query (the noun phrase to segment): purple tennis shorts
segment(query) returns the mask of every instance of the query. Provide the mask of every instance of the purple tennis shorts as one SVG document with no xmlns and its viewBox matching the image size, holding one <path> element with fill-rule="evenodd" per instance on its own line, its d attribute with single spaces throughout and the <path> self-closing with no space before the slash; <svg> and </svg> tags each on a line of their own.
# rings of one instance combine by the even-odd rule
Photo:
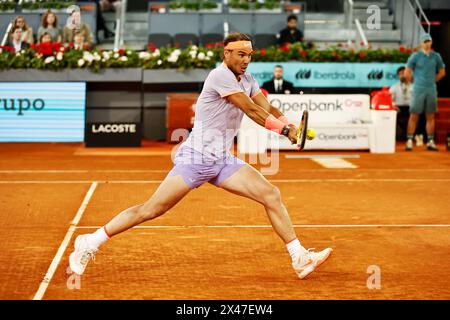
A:
<svg viewBox="0 0 450 320">
<path fill-rule="evenodd" d="M 197 188 L 203 184 L 208 182 L 216 186 L 218 186 L 245 164 L 245 162 L 231 154 L 224 158 L 216 161 L 205 158 L 201 153 L 189 147 L 182 146 L 175 155 L 174 166 L 167 176 L 173 176 L 180 175 L 191 189 Z"/>
</svg>

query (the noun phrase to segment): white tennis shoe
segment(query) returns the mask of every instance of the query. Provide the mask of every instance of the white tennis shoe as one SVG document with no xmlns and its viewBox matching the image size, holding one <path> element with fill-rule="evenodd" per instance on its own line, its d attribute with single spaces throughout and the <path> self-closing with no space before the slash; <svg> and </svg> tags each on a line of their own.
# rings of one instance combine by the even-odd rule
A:
<svg viewBox="0 0 450 320">
<path fill-rule="evenodd" d="M 292 264 L 295 271 L 300 279 L 304 279 L 306 277 L 311 273 L 318 267 L 326 261 L 331 254 L 333 250 L 331 248 L 327 248 L 319 252 L 314 252 L 314 247 L 305 253 L 299 256 L 298 260 Z"/>
<path fill-rule="evenodd" d="M 90 247 L 87 240 L 88 234 L 83 235 L 79 235 L 76 239 L 74 244 L 75 250 L 70 254 L 69 261 L 70 267 L 73 272 L 79 275 L 83 274 L 90 260 L 95 260 L 95 254 L 98 250 Z"/>
</svg>

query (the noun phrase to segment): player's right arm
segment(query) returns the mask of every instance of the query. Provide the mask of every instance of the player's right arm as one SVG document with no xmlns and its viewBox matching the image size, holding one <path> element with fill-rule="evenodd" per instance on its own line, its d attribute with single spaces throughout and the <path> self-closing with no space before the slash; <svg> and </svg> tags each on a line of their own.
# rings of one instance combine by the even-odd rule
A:
<svg viewBox="0 0 450 320">
<path fill-rule="evenodd" d="M 277 119 L 269 112 L 264 108 L 258 105 L 243 92 L 239 92 L 227 96 L 228 101 L 235 106 L 239 108 L 251 119 L 261 126 L 266 128 L 270 130 L 274 129 L 275 132 L 277 128 L 283 127 L 286 125 Z M 288 139 L 293 143 L 297 143 L 297 134 L 295 126 L 290 126 L 289 134 Z"/>
</svg>

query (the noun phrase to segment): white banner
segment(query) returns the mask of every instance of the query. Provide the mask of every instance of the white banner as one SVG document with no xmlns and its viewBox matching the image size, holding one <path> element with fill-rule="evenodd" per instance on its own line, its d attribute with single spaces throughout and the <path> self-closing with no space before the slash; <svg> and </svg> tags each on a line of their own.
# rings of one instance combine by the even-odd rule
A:
<svg viewBox="0 0 450 320">
<path fill-rule="evenodd" d="M 370 149 L 369 139 L 371 123 L 370 102 L 370 96 L 362 94 L 350 95 L 276 95 L 268 95 L 272 106 L 279 108 L 297 127 L 300 121 L 303 110 L 309 110 L 309 127 L 316 131 L 316 139 L 306 142 L 305 149 Z M 287 138 L 271 132 L 261 127 L 246 116 L 244 116 L 238 138 L 238 148 L 240 153 L 261 153 L 268 149 L 294 149 L 297 147 L 292 145 Z"/>
<path fill-rule="evenodd" d="M 299 123 L 303 110 L 309 110 L 309 120 L 311 125 L 318 124 L 343 124 L 367 122 L 371 122 L 370 109 L 370 96 L 365 94 L 348 94 L 336 95 L 332 94 L 322 95 L 314 95 L 308 94 L 302 95 L 298 94 L 292 95 L 281 95 L 273 94 L 268 96 L 271 105 L 279 109 L 296 125 Z"/>
</svg>

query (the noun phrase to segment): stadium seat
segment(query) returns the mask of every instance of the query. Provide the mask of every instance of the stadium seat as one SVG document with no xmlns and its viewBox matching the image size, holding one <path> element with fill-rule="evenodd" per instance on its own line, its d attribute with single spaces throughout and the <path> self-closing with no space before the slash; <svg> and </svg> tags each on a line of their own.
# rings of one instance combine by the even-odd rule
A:
<svg viewBox="0 0 450 320">
<path fill-rule="evenodd" d="M 174 45 L 181 48 L 185 48 L 189 46 L 190 45 L 198 45 L 199 40 L 197 35 L 196 34 L 188 33 L 181 33 L 175 35 L 173 41 L 174 41 Z"/>
<path fill-rule="evenodd" d="M 154 33 L 156 34 L 149 34 L 148 41 L 149 44 L 152 44 L 157 47 L 171 46 L 172 44 L 172 38 L 170 34 L 158 33 Z"/>
<path fill-rule="evenodd" d="M 200 36 L 200 43 L 202 46 L 206 46 L 208 44 L 213 43 L 217 43 L 223 41 L 223 35 L 218 33 L 205 33 Z"/>
<path fill-rule="evenodd" d="M 257 48 L 265 48 L 269 47 L 273 45 L 276 45 L 277 41 L 276 35 L 272 34 L 255 34 L 253 38 L 254 46 Z"/>
</svg>

